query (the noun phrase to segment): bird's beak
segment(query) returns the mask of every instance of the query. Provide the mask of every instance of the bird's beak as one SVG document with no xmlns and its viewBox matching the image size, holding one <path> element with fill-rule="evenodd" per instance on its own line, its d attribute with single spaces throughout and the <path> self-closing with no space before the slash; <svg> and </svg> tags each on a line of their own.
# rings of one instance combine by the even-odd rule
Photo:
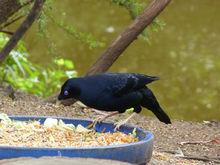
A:
<svg viewBox="0 0 220 165">
<path fill-rule="evenodd" d="M 62 100 L 62 96 L 60 94 L 58 97 L 58 100 Z"/>
<path fill-rule="evenodd" d="M 58 100 L 57 100 L 55 104 L 57 105 L 61 105 L 62 103 L 62 101 Z"/>
</svg>

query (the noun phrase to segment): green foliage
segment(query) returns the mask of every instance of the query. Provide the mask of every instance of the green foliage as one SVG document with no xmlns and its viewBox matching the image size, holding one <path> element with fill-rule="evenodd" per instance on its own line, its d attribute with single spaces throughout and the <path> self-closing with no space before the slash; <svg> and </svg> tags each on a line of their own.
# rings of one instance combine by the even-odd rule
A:
<svg viewBox="0 0 220 165">
<path fill-rule="evenodd" d="M 18 10 L 20 11 L 16 14 L 20 13 L 18 14 L 22 15 L 27 15 L 29 12 L 32 6 L 27 4 L 31 4 L 30 0 L 17 0 L 18 3 L 22 6 L 22 10 Z"/>
<path fill-rule="evenodd" d="M 47 23 L 48 19 L 47 21 L 47 15 L 46 17 L 45 12 L 42 12 L 41 15 L 40 14 L 38 21 L 37 19 L 38 25 L 38 34 L 42 37 L 46 37 L 47 39 L 48 35 L 47 36 L 48 33 L 46 29 Z"/>
<path fill-rule="evenodd" d="M 131 109 L 127 109 L 126 112 L 127 113 L 133 113 L 134 112 L 134 108 L 129 108 Z"/>
<path fill-rule="evenodd" d="M 50 40 L 50 35 L 48 29 L 47 31 L 47 26 L 48 20 L 51 20 L 56 26 L 57 27 L 61 28 L 62 30 L 70 36 L 84 44 L 87 44 L 92 50 L 92 48 L 103 47 L 104 45 L 104 43 L 97 40 L 91 33 L 87 32 L 83 32 L 79 30 L 73 25 L 68 25 L 62 21 L 62 19 L 57 18 L 51 14 L 54 9 L 55 11 L 57 10 L 52 7 L 54 2 L 53 0 L 46 0 L 44 5 L 43 7 L 43 11 L 42 11 L 40 16 L 37 21 L 38 23 L 38 34 L 48 40 Z M 20 15 L 27 15 L 30 10 L 30 5 L 25 5 L 19 12 Z M 51 53 L 55 52 L 53 50 L 56 45 L 55 43 L 51 41 L 48 41 L 50 50 L 50 54 Z M 28 2 L 28 0 L 17 0 L 22 6 Z M 51 42 L 53 43 L 51 44 L 50 44 Z"/>
<path fill-rule="evenodd" d="M 48 53 L 52 55 L 57 56 L 58 55 L 58 51 L 56 48 L 56 41 L 52 40 L 51 37 L 50 31 L 47 28 L 47 26 L 48 22 L 52 23 L 56 26 L 53 27 L 57 27 L 61 29 L 70 37 L 72 37 L 77 40 L 84 44 L 87 44 L 90 49 L 91 49 L 104 46 L 104 43 L 99 41 L 91 34 L 87 32 L 82 32 L 79 30 L 73 25 L 67 25 L 63 20 L 63 18 L 57 18 L 51 14 L 55 12 L 52 10 L 58 11 L 52 7 L 54 2 L 52 1 L 54 0 L 46 0 L 41 13 L 37 21 L 38 25 L 38 34 L 39 36 L 44 38 L 47 42 L 48 48 Z M 66 17 L 65 16 L 65 13 L 63 11 L 62 16 Z"/>
<path fill-rule="evenodd" d="M 103 47 L 104 45 L 104 43 L 97 40 L 95 38 L 92 34 L 88 33 L 85 33 L 78 30 L 73 26 L 67 25 L 62 21 L 58 21 L 52 17 L 49 18 L 54 22 L 52 23 L 54 23 L 65 32 L 76 39 L 82 42 L 83 43 L 87 44 L 90 47 L 88 48 L 92 48 Z"/>
<path fill-rule="evenodd" d="M 140 2 L 137 0 L 111 0 L 111 2 L 125 8 L 129 13 L 132 19 L 134 19 L 143 12 L 144 9 L 146 5 L 145 4 Z M 142 34 L 143 39 L 149 42 L 149 33 L 152 32 L 156 32 L 162 29 L 165 25 L 166 24 L 162 21 L 158 19 L 155 19 L 148 28 L 143 31 Z"/>
<path fill-rule="evenodd" d="M 144 7 L 144 5 L 140 3 L 136 0 L 111 0 L 111 2 L 123 7 L 125 7 L 129 12 L 132 18 L 133 19 L 134 19 L 143 11 Z"/>
<path fill-rule="evenodd" d="M 60 28 L 66 33 L 70 36 L 84 44 L 87 44 L 91 49 L 93 48 L 102 47 L 106 44 L 96 39 L 91 33 L 87 32 L 83 32 L 78 29 L 73 24 L 69 25 L 65 22 L 64 22 L 62 18 L 56 18 L 56 17 L 52 15 L 53 11 L 57 11 L 53 7 L 54 0 L 46 0 L 41 15 L 38 20 L 38 34 L 48 40 L 50 40 L 50 35 L 48 30 L 47 29 L 47 24 L 50 19 L 53 22 L 55 26 Z M 144 9 L 146 5 L 146 4 L 142 2 L 139 0 L 110 0 L 111 3 L 118 5 L 126 9 L 129 13 L 132 19 L 135 19 Z M 143 31 L 141 37 L 145 40 L 149 42 L 149 33 L 152 32 L 156 32 L 161 29 L 162 29 L 165 24 L 157 19 L 156 19 L 152 22 L 151 26 Z M 56 51 L 52 50 L 55 49 L 56 45 L 53 41 L 48 41 L 49 52 L 53 54 Z M 25 5 L 20 12 L 24 14 L 28 12 L 30 8 L 30 6 L 29 5 Z M 17 0 L 21 3 L 19 4 L 23 4 L 27 3 L 27 0 Z M 62 12 L 61 15 L 63 15 Z"/>
<path fill-rule="evenodd" d="M 18 3 L 22 6 L 28 3 L 30 1 L 28 0 L 16 0 L 17 2 Z"/>
<path fill-rule="evenodd" d="M 17 0 L 17 1 L 20 5 L 24 5 L 29 1 L 27 0 Z"/>
<path fill-rule="evenodd" d="M 50 95 L 57 91 L 60 87 L 62 79 L 66 78 L 70 78 L 76 76 L 76 72 L 74 70 L 74 65 L 71 60 L 63 59 L 56 59 L 53 61 L 54 67 L 44 69 L 38 65 L 34 64 L 28 60 L 28 55 L 27 51 L 22 42 L 19 42 L 16 48 L 12 51 L 7 59 L 1 64 L 0 69 L 0 83 L 7 83 L 18 89 L 41 96 L 45 97 Z M 4 35 L 0 33 L 0 49 L 7 42 L 8 38 Z"/>
</svg>

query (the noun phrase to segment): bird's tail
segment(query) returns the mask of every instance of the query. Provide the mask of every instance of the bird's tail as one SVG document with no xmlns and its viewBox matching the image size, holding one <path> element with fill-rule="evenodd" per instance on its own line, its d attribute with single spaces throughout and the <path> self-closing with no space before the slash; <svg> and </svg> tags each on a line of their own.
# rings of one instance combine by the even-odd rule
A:
<svg viewBox="0 0 220 165">
<path fill-rule="evenodd" d="M 152 111 L 160 121 L 165 123 L 166 124 L 171 124 L 170 118 L 169 117 L 160 106 L 156 98 L 150 89 L 146 87 L 147 88 L 142 89 L 143 99 L 141 105 L 142 106 Z"/>
<path fill-rule="evenodd" d="M 165 123 L 166 124 L 171 124 L 171 122 L 169 116 L 165 113 L 161 107 L 157 107 L 157 109 L 155 110 L 151 110 L 157 117 L 160 121 Z"/>
</svg>

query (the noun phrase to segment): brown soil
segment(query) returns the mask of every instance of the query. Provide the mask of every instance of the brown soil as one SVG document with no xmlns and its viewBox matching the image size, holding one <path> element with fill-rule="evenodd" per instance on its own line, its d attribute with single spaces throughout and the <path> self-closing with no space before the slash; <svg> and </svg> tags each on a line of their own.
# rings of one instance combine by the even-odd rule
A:
<svg viewBox="0 0 220 165">
<path fill-rule="evenodd" d="M 166 125 L 159 122 L 156 118 L 152 118 L 138 115 L 130 121 L 130 124 L 136 125 L 145 129 L 149 130 L 153 133 L 155 137 L 154 146 L 154 151 L 152 159 L 150 163 L 151 165 L 170 164 L 220 164 L 220 122 L 214 121 L 209 121 L 197 123 L 198 122 L 190 122 L 174 120 L 171 125 Z M 99 114 L 91 109 L 85 108 L 80 107 L 76 105 L 66 106 L 53 104 L 44 102 L 43 100 L 34 96 L 30 95 L 20 92 L 15 92 L 15 99 L 13 100 L 9 97 L 6 91 L 0 88 L 0 113 L 5 113 L 9 115 L 26 115 L 49 116 L 56 116 L 80 118 L 86 118 L 95 119 Z M 124 114 L 113 118 L 109 119 L 114 121 L 124 119 L 128 114 Z M 185 156 L 185 158 L 181 158 L 180 155 Z M 186 143 L 181 145 L 181 142 L 186 142 Z"/>
</svg>

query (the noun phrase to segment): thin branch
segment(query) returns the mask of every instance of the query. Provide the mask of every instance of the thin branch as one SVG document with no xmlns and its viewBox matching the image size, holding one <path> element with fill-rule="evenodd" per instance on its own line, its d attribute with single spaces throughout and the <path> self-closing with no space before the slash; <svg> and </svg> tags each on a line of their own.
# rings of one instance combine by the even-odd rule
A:
<svg viewBox="0 0 220 165">
<path fill-rule="evenodd" d="M 10 25 L 15 22 L 24 17 L 24 15 L 20 15 L 22 16 L 19 16 L 12 20 L 8 22 L 5 22 L 7 23 L 3 25 L 0 29 L 2 29 Z"/>
<path fill-rule="evenodd" d="M 4 47 L 0 53 L 0 63 L 4 61 L 4 60 L 10 52 L 16 45 L 19 40 L 20 40 L 27 30 L 28 30 L 35 20 L 39 15 L 44 3 L 44 0 L 35 0 L 35 2 L 30 12 L 27 17 L 16 31 Z"/>
<path fill-rule="evenodd" d="M 137 39 L 138 35 L 158 16 L 169 3 L 172 0 L 153 0 L 150 4 L 143 12 L 143 13 L 138 16 L 129 27 L 122 32 L 112 43 L 101 55 L 98 59 L 92 66 L 87 73 L 87 75 L 91 75 L 104 72 L 108 70 L 111 66 L 117 59 L 122 53 L 133 41 Z"/>
<path fill-rule="evenodd" d="M 10 31 L 4 30 L 0 30 L 0 32 L 10 35 L 13 35 L 15 33 Z"/>
</svg>

